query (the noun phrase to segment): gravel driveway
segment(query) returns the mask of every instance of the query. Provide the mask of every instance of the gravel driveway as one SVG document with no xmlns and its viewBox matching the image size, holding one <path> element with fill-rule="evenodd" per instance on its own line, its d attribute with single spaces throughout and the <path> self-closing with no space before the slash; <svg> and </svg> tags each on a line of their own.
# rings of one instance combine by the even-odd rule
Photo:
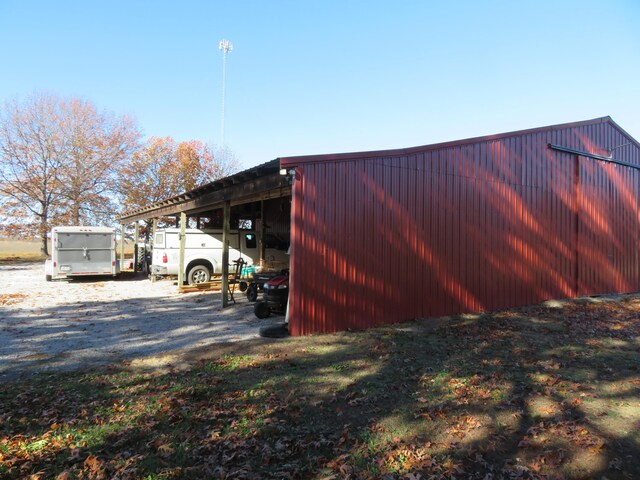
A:
<svg viewBox="0 0 640 480">
<path fill-rule="evenodd" d="M 238 303 L 222 311 L 220 293 L 206 292 L 179 294 L 173 281 L 166 280 L 154 283 L 145 278 L 82 280 L 45 282 L 43 264 L 19 264 L 15 265 L 0 265 L 0 381 L 13 379 L 34 371 L 64 370 L 111 363 L 121 360 L 157 354 L 178 349 L 193 349 L 215 344 L 256 338 L 260 327 L 283 321 L 283 316 L 260 321 L 253 314 L 253 307 L 239 291 L 235 296 Z"/>
</svg>

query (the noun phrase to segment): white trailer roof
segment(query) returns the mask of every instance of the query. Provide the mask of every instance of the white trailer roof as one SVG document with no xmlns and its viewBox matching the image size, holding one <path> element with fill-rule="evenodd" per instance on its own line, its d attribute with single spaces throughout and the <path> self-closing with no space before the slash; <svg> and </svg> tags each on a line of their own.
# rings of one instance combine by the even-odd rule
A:
<svg viewBox="0 0 640 480">
<path fill-rule="evenodd" d="M 115 229 L 110 227 L 94 226 L 60 226 L 52 228 L 52 232 L 71 233 L 114 233 Z"/>
</svg>

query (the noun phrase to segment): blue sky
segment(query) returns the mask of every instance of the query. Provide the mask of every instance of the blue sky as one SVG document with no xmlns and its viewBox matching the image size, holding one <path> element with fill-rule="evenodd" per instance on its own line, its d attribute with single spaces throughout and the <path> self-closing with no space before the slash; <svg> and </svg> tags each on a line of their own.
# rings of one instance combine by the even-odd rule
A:
<svg viewBox="0 0 640 480">
<path fill-rule="evenodd" d="M 0 101 L 44 91 L 91 100 L 102 109 L 134 115 L 146 136 L 172 136 L 179 140 L 197 139 L 216 144 L 220 142 L 222 63 L 218 42 L 224 38 L 234 43 L 234 50 L 228 55 L 225 141 L 246 168 L 281 156 L 401 148 L 609 115 L 639 141 L 640 135 L 640 0 L 574 1 L 452 1 L 302 1 L 60 1 L 0 0 L 0 43 L 3 47 L 0 81 Z"/>
</svg>

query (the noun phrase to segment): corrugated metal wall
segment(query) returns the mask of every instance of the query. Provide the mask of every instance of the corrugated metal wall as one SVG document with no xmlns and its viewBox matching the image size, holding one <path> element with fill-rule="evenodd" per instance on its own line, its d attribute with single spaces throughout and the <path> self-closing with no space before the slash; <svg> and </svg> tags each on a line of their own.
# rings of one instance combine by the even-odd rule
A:
<svg viewBox="0 0 640 480">
<path fill-rule="evenodd" d="M 290 234 L 291 216 L 290 218 L 291 208 L 291 196 L 284 196 L 284 197 L 268 200 L 264 202 L 264 207 L 265 219 L 267 226 L 267 232 L 284 239 L 289 238 Z"/>
<path fill-rule="evenodd" d="M 354 329 L 424 317 L 489 310 L 587 294 L 638 291 L 640 286 L 638 263 L 639 217 L 638 204 L 639 170 L 550 150 L 549 143 L 608 156 L 606 149 L 631 141 L 612 121 L 601 120 L 410 150 L 404 154 L 376 152 L 368 157 L 346 158 L 336 156 L 282 159 L 282 165 L 297 165 L 292 208 L 292 254 L 290 330 L 293 335 Z M 639 165 L 640 153 L 636 142 L 615 151 L 616 158 Z"/>
</svg>

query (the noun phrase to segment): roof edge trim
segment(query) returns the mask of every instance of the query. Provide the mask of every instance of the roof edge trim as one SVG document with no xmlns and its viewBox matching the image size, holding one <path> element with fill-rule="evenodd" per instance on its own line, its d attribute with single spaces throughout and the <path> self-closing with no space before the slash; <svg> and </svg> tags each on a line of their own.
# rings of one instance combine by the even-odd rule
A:
<svg viewBox="0 0 640 480">
<path fill-rule="evenodd" d="M 279 158 L 281 167 L 293 167 L 305 164 L 331 162 L 369 158 L 409 155 L 422 152 L 486 141 L 498 140 L 515 136 L 528 134 L 552 130 L 556 130 L 605 123 L 609 123 L 631 139 L 640 147 L 640 144 L 614 122 L 610 116 L 605 116 L 588 120 L 552 125 L 483 136 L 412 147 L 396 149 L 330 154 L 307 155 L 299 156 L 283 157 Z"/>
</svg>

